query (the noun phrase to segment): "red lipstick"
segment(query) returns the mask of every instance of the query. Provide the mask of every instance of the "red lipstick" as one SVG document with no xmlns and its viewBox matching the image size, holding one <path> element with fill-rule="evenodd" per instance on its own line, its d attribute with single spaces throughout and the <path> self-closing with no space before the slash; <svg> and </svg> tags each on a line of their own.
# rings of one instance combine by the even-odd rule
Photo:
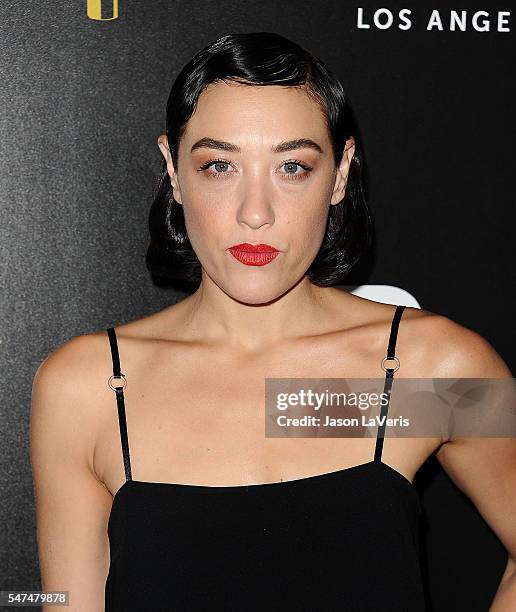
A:
<svg viewBox="0 0 516 612">
<path fill-rule="evenodd" d="M 248 243 L 242 243 L 233 246 L 228 249 L 231 254 L 240 262 L 250 266 L 263 266 L 271 262 L 279 253 L 279 251 L 270 245 L 264 244 L 253 245 Z"/>
</svg>

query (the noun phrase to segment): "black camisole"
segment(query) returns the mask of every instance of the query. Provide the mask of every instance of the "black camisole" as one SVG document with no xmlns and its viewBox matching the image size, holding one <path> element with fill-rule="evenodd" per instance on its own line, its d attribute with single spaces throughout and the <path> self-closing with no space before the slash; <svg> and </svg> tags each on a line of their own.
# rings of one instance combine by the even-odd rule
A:
<svg viewBox="0 0 516 612">
<path fill-rule="evenodd" d="M 147 482 L 132 479 L 123 393 L 126 381 L 121 371 L 115 328 L 108 328 L 113 364 L 113 375 L 108 382 L 116 394 L 121 443 L 126 480 L 114 497 L 109 519 L 110 565 L 105 587 L 105 612 L 112 612 L 195 612 L 208 610 L 235 611 L 261 610 L 265 611 L 424 612 L 425 606 L 419 558 L 418 521 L 421 504 L 416 488 L 405 476 L 381 460 L 385 425 L 379 427 L 373 460 L 329 473 L 287 481 L 239 486 L 210 486 Z M 398 327 L 404 307 L 397 305 L 392 323 L 386 359 L 393 360 Z M 384 367 L 385 372 L 385 393 L 392 387 L 395 369 Z M 388 404 L 382 407 L 381 417 L 387 414 Z M 113 381 L 124 382 L 123 386 L 114 386 Z"/>
</svg>

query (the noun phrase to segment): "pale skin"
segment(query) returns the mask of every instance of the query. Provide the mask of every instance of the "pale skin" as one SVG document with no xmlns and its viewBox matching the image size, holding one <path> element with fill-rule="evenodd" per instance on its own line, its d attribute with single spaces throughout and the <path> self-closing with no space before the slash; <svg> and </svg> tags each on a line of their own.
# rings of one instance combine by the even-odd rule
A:
<svg viewBox="0 0 516 612">
<path fill-rule="evenodd" d="M 277 482 L 332 472 L 372 460 L 375 438 L 272 439 L 264 437 L 264 377 L 380 377 L 394 308 L 335 289 L 312 286 L 305 274 L 322 241 L 329 207 L 338 205 L 344 197 L 355 141 L 350 137 L 337 167 L 331 155 L 331 142 L 319 106 L 301 90 L 281 87 L 250 87 L 220 83 L 203 91 L 180 145 L 178 168 L 174 168 L 165 133 L 157 141 L 167 163 L 175 200 L 183 206 L 190 240 L 203 266 L 202 285 L 193 295 L 156 313 L 116 327 L 123 371 L 129 382 L 125 393 L 133 478 L 142 481 L 225 486 Z M 102 331 L 72 338 L 46 358 L 34 376 L 31 421 L 31 455 L 35 484 L 39 554 L 43 590 L 70 590 L 72 610 L 103 610 L 104 587 L 109 565 L 107 523 L 114 495 L 125 481 L 114 394 L 106 384 L 112 368 L 107 335 Z M 433 451 L 453 482 L 466 493 L 509 552 L 507 567 L 490 612 L 503 612 L 516 607 L 516 442 L 513 438 L 448 440 L 439 438 L 385 438 L 382 460 L 412 482 L 417 471 Z M 511 371 L 491 345 L 482 336 L 441 315 L 406 307 L 399 329 L 396 349 L 401 365 L 399 377 L 460 377 L 511 378 Z M 273 245 L 282 252 L 270 265 L 250 268 L 233 258 L 226 248 L 245 241 Z M 300 138 L 310 139 L 321 147 L 272 152 L 273 146 Z M 205 146 L 190 150 L 202 137 L 231 144 L 233 151 Z M 226 161 L 200 171 L 202 165 L 216 159 Z M 290 172 L 303 178 L 288 178 Z"/>
</svg>

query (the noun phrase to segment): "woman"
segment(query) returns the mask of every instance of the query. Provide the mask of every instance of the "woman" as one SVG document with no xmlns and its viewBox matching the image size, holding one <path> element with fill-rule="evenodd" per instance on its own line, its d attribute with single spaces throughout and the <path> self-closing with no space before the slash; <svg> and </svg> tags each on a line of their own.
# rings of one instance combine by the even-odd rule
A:
<svg viewBox="0 0 516 612">
<path fill-rule="evenodd" d="M 190 296 L 152 315 L 106 330 L 75 337 L 52 353 L 40 367 L 34 380 L 31 442 L 36 490 L 40 560 L 44 589 L 68 589 L 73 610 L 109 610 L 292 609 L 424 611 L 417 545 L 418 496 L 411 480 L 419 468 L 434 451 L 453 481 L 470 497 L 509 550 L 509 563 L 492 610 L 504 611 L 516 604 L 514 521 L 516 517 L 513 440 L 418 438 L 272 438 L 264 436 L 263 385 L 267 377 L 386 377 L 386 384 L 398 368 L 402 377 L 512 377 L 506 365 L 484 338 L 447 318 L 427 311 L 373 302 L 331 287 L 348 281 L 370 249 L 370 219 L 362 188 L 360 142 L 342 86 L 320 61 L 299 46 L 276 34 L 256 33 L 222 37 L 195 55 L 175 80 L 167 106 L 167 132 L 157 140 L 164 159 L 157 195 L 150 214 L 151 241 L 146 262 L 156 283 L 195 289 Z M 475 469 L 465 460 L 475 454 Z"/>
</svg>

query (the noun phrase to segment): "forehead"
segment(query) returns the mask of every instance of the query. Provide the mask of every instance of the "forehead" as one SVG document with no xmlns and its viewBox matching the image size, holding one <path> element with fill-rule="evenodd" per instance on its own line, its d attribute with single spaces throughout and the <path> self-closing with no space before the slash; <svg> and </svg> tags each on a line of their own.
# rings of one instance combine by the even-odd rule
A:
<svg viewBox="0 0 516 612">
<path fill-rule="evenodd" d="M 325 144 L 329 138 L 323 111 L 317 102 L 309 96 L 304 88 L 280 86 L 252 86 L 234 83 L 218 82 L 209 85 L 199 96 L 197 107 L 186 127 L 184 138 L 193 141 L 206 135 L 222 137 L 236 141 L 255 140 L 259 139 L 271 143 L 290 138 L 311 137 L 319 140 L 321 145 Z"/>
</svg>

